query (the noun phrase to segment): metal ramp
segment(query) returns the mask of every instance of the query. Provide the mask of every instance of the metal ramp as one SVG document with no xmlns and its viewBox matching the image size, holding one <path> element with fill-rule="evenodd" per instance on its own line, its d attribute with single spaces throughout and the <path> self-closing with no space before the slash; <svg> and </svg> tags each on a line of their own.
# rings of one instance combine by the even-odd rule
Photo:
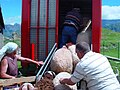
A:
<svg viewBox="0 0 120 90">
<path fill-rule="evenodd" d="M 45 72 L 49 67 L 50 61 L 51 61 L 54 54 L 57 49 L 57 43 L 55 43 L 50 52 L 45 60 L 45 61 L 43 65 L 39 70 L 36 76 L 36 77 L 35 81 L 40 80 Z"/>
</svg>

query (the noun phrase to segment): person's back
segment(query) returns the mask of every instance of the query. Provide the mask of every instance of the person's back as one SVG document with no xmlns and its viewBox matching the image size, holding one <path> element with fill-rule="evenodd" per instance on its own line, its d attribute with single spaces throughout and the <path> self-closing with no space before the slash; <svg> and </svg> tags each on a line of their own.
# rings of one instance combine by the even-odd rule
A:
<svg viewBox="0 0 120 90">
<path fill-rule="evenodd" d="M 7 60 L 8 64 L 8 68 L 6 73 L 13 76 L 17 77 L 18 73 L 17 58 L 15 58 L 13 59 L 7 56 L 3 57 Z"/>
<path fill-rule="evenodd" d="M 60 48 L 64 46 L 62 45 L 66 45 L 64 44 L 71 42 L 72 44 L 76 44 L 77 34 L 83 30 L 81 29 L 83 26 L 82 18 L 80 12 L 79 8 L 73 8 L 71 11 L 67 12 L 66 17 L 65 15 L 65 20 L 63 24 L 63 27 L 61 39 Z"/>
<path fill-rule="evenodd" d="M 0 68 L 2 63 L 3 64 L 4 61 L 2 61 L 6 59 L 7 61 L 8 66 L 7 64 L 8 67 L 6 73 L 6 74 L 17 77 L 18 73 L 17 59 L 18 58 L 15 58 L 13 59 L 7 56 L 4 56 L 0 63 Z M 1 74 L 0 76 L 0 78 L 4 78 Z M 0 72 L 1 73 L 1 70 Z"/>
<path fill-rule="evenodd" d="M 80 11 L 79 8 L 74 8 L 66 14 L 65 20 L 64 24 L 66 24 L 74 26 L 77 30 L 78 32 L 81 28 L 83 23 L 81 13 L 80 15 Z"/>
<path fill-rule="evenodd" d="M 98 53 L 96 53 L 91 51 L 86 54 L 85 55 L 78 64 L 80 64 L 78 65 L 82 67 L 80 67 L 82 70 L 81 74 L 82 73 L 84 73 L 84 78 L 87 82 L 87 86 L 89 90 L 120 90 L 120 85 L 110 65 L 106 57 Z"/>
</svg>

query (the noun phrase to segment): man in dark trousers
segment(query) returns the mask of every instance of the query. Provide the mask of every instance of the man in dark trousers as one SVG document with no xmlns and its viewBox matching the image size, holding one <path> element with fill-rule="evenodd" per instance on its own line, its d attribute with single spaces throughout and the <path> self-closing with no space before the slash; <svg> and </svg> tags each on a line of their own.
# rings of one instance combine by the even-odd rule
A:
<svg viewBox="0 0 120 90">
<path fill-rule="evenodd" d="M 78 32 L 80 32 L 82 30 L 83 24 L 82 18 L 80 13 L 80 9 L 78 8 L 74 8 L 66 14 L 64 24 L 63 22 L 64 27 L 63 25 L 62 35 L 60 47 L 61 47 L 67 43 L 70 42 L 73 44 L 76 44 L 76 40 Z"/>
</svg>

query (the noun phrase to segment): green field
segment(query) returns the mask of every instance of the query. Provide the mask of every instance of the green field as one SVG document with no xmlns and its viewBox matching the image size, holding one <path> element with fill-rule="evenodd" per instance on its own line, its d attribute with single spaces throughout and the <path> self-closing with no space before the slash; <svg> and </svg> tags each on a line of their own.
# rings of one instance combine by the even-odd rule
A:
<svg viewBox="0 0 120 90">
<path fill-rule="evenodd" d="M 118 32 L 114 32 L 110 30 L 104 29 L 102 29 L 102 33 L 101 46 L 101 52 L 102 54 L 114 57 L 119 58 L 120 56 L 120 52 L 119 54 L 120 50 L 120 33 Z"/>
<path fill-rule="evenodd" d="M 102 29 L 102 33 L 101 46 L 101 53 L 105 55 L 107 55 L 113 57 L 120 58 L 120 33 L 119 32 L 115 32 L 110 30 L 104 29 Z M 109 60 L 111 64 L 111 67 L 112 65 L 114 72 L 116 69 L 117 68 L 118 68 L 120 72 L 120 62 Z"/>
</svg>

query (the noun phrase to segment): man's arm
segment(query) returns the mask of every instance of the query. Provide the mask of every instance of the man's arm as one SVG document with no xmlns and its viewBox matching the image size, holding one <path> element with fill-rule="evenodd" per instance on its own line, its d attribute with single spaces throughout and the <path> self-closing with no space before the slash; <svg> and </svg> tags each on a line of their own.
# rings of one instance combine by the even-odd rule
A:
<svg viewBox="0 0 120 90">
<path fill-rule="evenodd" d="M 61 84 L 64 84 L 73 85 L 78 82 L 82 79 L 83 79 L 84 75 L 84 72 L 82 67 L 81 66 L 80 64 L 79 66 L 79 62 L 76 66 L 74 71 L 71 77 L 69 78 L 62 78 L 59 80 Z M 81 72 L 78 72 L 79 71 Z"/>
<path fill-rule="evenodd" d="M 59 80 L 61 84 L 63 84 L 74 85 L 75 83 L 70 80 L 72 79 L 68 78 L 62 78 Z"/>
</svg>

